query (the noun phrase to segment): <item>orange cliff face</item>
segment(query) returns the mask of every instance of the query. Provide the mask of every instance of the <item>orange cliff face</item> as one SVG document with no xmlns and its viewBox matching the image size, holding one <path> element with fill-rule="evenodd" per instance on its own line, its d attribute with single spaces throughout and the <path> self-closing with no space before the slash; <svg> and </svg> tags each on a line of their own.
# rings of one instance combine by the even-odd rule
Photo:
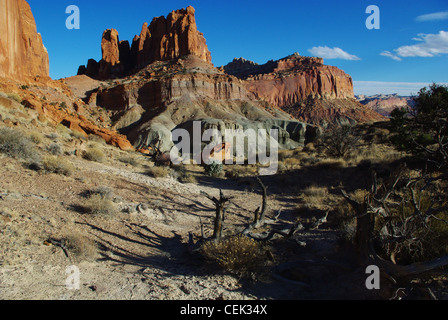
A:
<svg viewBox="0 0 448 320">
<path fill-rule="evenodd" d="M 43 44 L 41 35 L 37 31 L 35 20 L 28 3 L 24 0 L 0 0 L 0 77 L 8 78 L 18 81 L 27 82 L 37 80 L 49 80 L 49 59 L 47 51 Z"/>
<path fill-rule="evenodd" d="M 336 67 L 324 65 L 323 58 L 305 57 L 295 54 L 276 61 L 270 61 L 263 65 L 255 65 L 251 62 L 243 59 L 236 59 L 231 63 L 224 67 L 224 71 L 229 74 L 236 76 L 244 81 L 247 89 L 258 97 L 268 102 L 272 105 L 281 108 L 290 106 L 307 100 L 309 97 L 321 99 L 354 99 L 353 84 L 352 78 L 347 74 Z"/>
<path fill-rule="evenodd" d="M 166 18 L 162 16 L 153 19 L 150 25 L 144 23 L 139 36 L 135 35 L 131 46 L 128 41 L 120 41 L 118 31 L 114 29 L 109 29 L 103 32 L 101 47 L 102 51 L 102 59 L 100 62 L 90 59 L 87 65 L 79 68 L 78 75 L 84 74 L 92 78 L 104 80 L 112 78 L 118 78 L 126 76 L 143 68 L 155 61 L 167 61 L 189 55 L 193 55 L 211 64 L 211 55 L 206 44 L 206 41 L 202 33 L 197 30 L 195 15 L 195 9 L 189 5 L 189 7 L 171 12 Z"/>
<path fill-rule="evenodd" d="M 297 53 L 276 61 L 270 61 L 262 66 L 241 58 L 235 60 L 222 68 L 223 71 L 242 80 L 247 91 L 253 94 L 256 98 L 266 102 L 273 107 L 278 108 L 290 114 L 300 121 L 319 125 L 331 123 L 340 123 L 348 121 L 364 122 L 369 121 L 380 121 L 386 118 L 363 106 L 355 100 L 352 78 L 338 67 L 324 65 L 323 58 L 301 56 Z"/>
</svg>

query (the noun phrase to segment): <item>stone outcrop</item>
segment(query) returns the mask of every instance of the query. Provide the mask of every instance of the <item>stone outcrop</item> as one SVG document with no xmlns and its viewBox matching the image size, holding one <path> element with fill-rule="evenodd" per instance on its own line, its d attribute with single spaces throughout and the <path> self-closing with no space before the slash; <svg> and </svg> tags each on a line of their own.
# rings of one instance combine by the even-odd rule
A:
<svg viewBox="0 0 448 320">
<path fill-rule="evenodd" d="M 78 74 L 84 74 L 95 79 L 100 79 L 102 80 L 127 76 L 140 70 L 155 61 L 167 61 L 187 55 L 194 55 L 204 61 L 211 63 L 211 55 L 207 47 L 203 34 L 198 31 L 195 16 L 195 9 L 190 6 L 185 9 L 177 10 L 172 12 L 165 18 L 165 16 L 154 18 L 150 24 L 144 23 L 139 36 L 136 35 L 130 45 L 128 41 L 120 41 L 118 31 L 114 29 L 108 29 L 103 33 L 101 46 L 102 52 L 102 58 L 99 63 L 94 60 L 90 59 L 87 66 L 81 66 L 78 71 Z"/>
<path fill-rule="evenodd" d="M 19 81 L 26 82 L 36 80 L 49 80 L 49 59 L 47 51 L 43 44 L 41 35 L 37 31 L 36 24 L 29 5 L 25 0 L 0 0 L 0 77 L 10 78 Z"/>
</svg>

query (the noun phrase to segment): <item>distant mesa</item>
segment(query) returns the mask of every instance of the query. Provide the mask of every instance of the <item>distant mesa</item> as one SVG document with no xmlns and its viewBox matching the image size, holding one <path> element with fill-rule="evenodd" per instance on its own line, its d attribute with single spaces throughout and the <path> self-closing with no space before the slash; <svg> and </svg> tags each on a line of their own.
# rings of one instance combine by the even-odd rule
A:
<svg viewBox="0 0 448 320">
<path fill-rule="evenodd" d="M 380 94 L 371 96 L 361 95 L 356 96 L 357 100 L 368 108 L 388 118 L 394 109 L 401 108 L 409 108 L 414 106 L 415 102 L 412 96 L 400 96 L 397 94 Z"/>
<path fill-rule="evenodd" d="M 148 27 L 148 23 L 144 23 L 140 35 L 134 37 L 131 45 L 126 41 L 120 41 L 118 31 L 114 29 L 109 29 L 103 32 L 101 45 L 102 53 L 102 59 L 98 62 L 92 59 L 88 61 L 87 66 L 80 66 L 78 70 L 78 75 L 84 74 L 92 78 L 102 80 L 114 78 L 121 78 L 137 72 L 155 61 L 167 61 L 187 55 L 194 55 L 207 62 L 211 63 L 212 59 L 204 37 L 202 33 L 198 31 L 195 18 L 195 9 L 189 5 L 189 7 L 171 12 L 166 18 L 163 16 L 154 18 Z"/>
</svg>

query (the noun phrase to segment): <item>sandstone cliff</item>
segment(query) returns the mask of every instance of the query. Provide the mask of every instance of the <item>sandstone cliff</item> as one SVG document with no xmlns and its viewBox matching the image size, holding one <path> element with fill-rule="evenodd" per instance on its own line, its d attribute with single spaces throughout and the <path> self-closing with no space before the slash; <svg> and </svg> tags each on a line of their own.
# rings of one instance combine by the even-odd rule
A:
<svg viewBox="0 0 448 320">
<path fill-rule="evenodd" d="M 150 25 L 144 23 L 139 36 L 135 36 L 131 45 L 126 41 L 120 41 L 118 31 L 114 29 L 108 29 L 103 33 L 101 46 L 102 52 L 102 59 L 99 63 L 94 60 L 90 59 L 87 66 L 81 66 L 78 71 L 78 74 L 84 74 L 96 79 L 101 79 L 120 78 L 131 74 L 141 69 L 155 61 L 167 61 L 187 55 L 194 55 L 207 62 L 211 63 L 211 55 L 207 47 L 203 34 L 198 31 L 195 16 L 195 9 L 190 6 L 185 9 L 177 10 L 170 13 L 166 18 L 162 16 L 153 19 Z"/>
<path fill-rule="evenodd" d="M 235 76 L 243 80 L 245 88 L 258 99 L 265 101 L 272 106 L 283 110 L 294 116 L 298 120 L 321 125 L 333 123 L 358 122 L 382 120 L 382 116 L 363 106 L 356 101 L 354 95 L 352 77 L 336 67 L 324 65 L 323 59 L 314 57 L 304 57 L 296 53 L 283 59 L 268 62 L 262 65 L 255 64 L 247 60 L 237 59 L 221 69 L 227 73 Z"/>
<path fill-rule="evenodd" d="M 37 33 L 35 21 L 29 5 L 25 0 L 0 0 L 0 77 L 10 78 L 19 81 L 25 82 L 33 80 L 45 80 L 49 79 L 49 60 L 47 51 L 43 44 L 41 35 Z"/>
</svg>

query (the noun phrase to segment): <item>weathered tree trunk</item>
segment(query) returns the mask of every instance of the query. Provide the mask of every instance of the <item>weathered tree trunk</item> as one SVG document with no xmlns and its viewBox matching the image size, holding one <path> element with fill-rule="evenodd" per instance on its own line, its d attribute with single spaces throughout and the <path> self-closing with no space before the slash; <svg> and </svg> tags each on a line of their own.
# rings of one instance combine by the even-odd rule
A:
<svg viewBox="0 0 448 320">
<path fill-rule="evenodd" d="M 211 196 L 204 192 L 200 193 L 215 203 L 216 211 L 214 223 L 214 230 L 213 234 L 212 239 L 216 241 L 220 241 L 222 238 L 223 224 L 225 219 L 225 215 L 226 207 L 231 198 L 224 197 L 222 190 L 220 192 L 220 199 L 216 199 L 216 198 Z"/>
</svg>

